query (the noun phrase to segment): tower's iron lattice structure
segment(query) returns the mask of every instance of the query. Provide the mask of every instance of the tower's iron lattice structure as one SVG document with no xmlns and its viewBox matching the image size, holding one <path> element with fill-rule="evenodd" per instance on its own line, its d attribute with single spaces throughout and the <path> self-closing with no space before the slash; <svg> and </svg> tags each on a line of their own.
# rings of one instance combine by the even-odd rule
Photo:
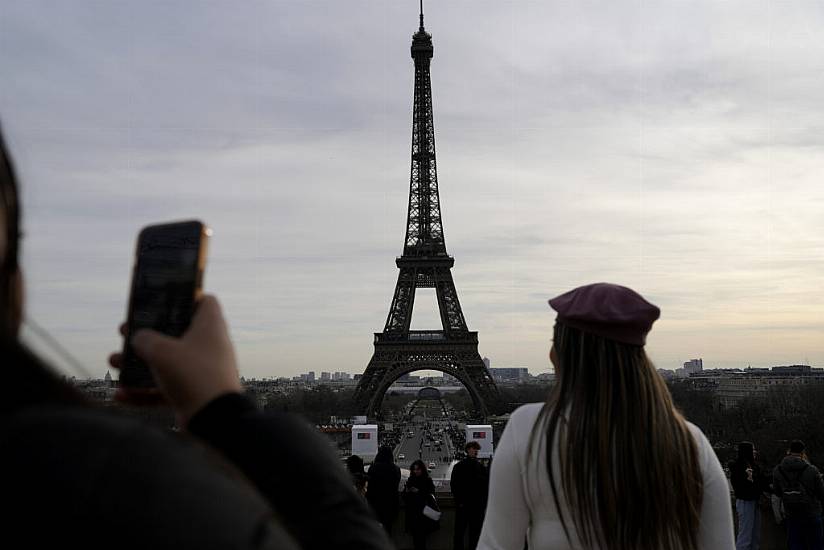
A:
<svg viewBox="0 0 824 550">
<path fill-rule="evenodd" d="M 499 404 L 498 390 L 479 354 L 477 332 L 468 331 L 451 273 L 455 260 L 447 254 L 442 223 L 437 178 L 430 73 L 430 61 L 433 56 L 432 36 L 425 31 L 421 9 L 419 31 L 413 35 L 411 51 L 415 69 L 410 188 L 406 233 L 402 256 L 396 259 L 399 274 L 393 298 L 383 332 L 374 334 L 374 353 L 358 385 L 355 395 L 356 405 L 369 416 L 378 415 L 384 395 L 391 384 L 401 376 L 414 370 L 437 370 L 454 376 L 466 387 L 478 412 L 484 416 L 497 409 Z M 409 330 L 417 288 L 435 288 L 442 326 L 442 330 Z"/>
</svg>

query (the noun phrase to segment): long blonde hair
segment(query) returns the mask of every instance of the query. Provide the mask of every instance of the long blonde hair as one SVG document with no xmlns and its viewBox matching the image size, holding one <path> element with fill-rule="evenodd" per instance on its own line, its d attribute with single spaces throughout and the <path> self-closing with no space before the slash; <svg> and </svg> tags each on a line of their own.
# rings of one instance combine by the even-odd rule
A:
<svg viewBox="0 0 824 550">
<path fill-rule="evenodd" d="M 571 540 L 569 518 L 565 517 L 559 498 L 558 485 L 559 480 L 575 532 L 584 546 L 620 550 L 647 548 L 670 550 L 695 550 L 697 545 L 703 485 L 696 444 L 683 417 L 674 407 L 668 389 L 642 347 L 618 342 L 556 323 L 554 344 L 558 359 L 556 382 L 533 429 L 532 442 L 543 436 L 546 442 L 546 465 L 554 501 L 567 538 Z M 559 473 L 553 468 L 552 451 L 555 440 L 559 443 Z"/>
</svg>

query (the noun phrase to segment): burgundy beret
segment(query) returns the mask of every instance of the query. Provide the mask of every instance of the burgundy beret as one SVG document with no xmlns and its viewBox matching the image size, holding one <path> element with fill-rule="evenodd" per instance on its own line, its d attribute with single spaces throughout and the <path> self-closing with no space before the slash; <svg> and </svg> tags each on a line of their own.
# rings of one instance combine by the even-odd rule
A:
<svg viewBox="0 0 824 550">
<path fill-rule="evenodd" d="M 571 327 L 617 341 L 637 345 L 643 345 L 654 321 L 660 317 L 660 309 L 629 288 L 607 283 L 597 283 L 579 287 L 549 300 L 549 305 L 557 311 L 557 320 Z"/>
</svg>

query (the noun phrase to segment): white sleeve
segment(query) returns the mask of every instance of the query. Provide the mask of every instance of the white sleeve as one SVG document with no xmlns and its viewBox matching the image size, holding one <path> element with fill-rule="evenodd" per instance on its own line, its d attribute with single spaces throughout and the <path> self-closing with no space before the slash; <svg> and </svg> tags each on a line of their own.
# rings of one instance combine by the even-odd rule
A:
<svg viewBox="0 0 824 550">
<path fill-rule="evenodd" d="M 728 482 L 720 463 L 709 442 L 701 431 L 697 427 L 691 426 L 693 434 L 697 444 L 704 485 L 699 534 L 698 547 L 703 550 L 723 550 L 735 548 L 731 499 Z"/>
<path fill-rule="evenodd" d="M 502 435 L 492 463 L 488 501 L 482 530 L 477 548 L 481 550 L 523 550 L 530 516 L 524 494 L 522 463 L 526 448 L 519 448 L 517 433 L 517 410 L 510 419 Z"/>
</svg>

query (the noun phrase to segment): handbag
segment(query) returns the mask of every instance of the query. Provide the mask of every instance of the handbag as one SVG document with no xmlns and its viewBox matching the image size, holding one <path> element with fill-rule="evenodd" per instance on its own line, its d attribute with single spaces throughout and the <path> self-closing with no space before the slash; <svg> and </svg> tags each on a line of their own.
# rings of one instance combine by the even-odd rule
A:
<svg viewBox="0 0 824 550">
<path fill-rule="evenodd" d="M 424 516 L 428 518 L 433 521 L 437 522 L 440 520 L 442 513 L 439 509 L 437 502 L 434 495 L 430 494 L 430 498 L 431 502 L 424 505 L 422 512 Z"/>
</svg>

